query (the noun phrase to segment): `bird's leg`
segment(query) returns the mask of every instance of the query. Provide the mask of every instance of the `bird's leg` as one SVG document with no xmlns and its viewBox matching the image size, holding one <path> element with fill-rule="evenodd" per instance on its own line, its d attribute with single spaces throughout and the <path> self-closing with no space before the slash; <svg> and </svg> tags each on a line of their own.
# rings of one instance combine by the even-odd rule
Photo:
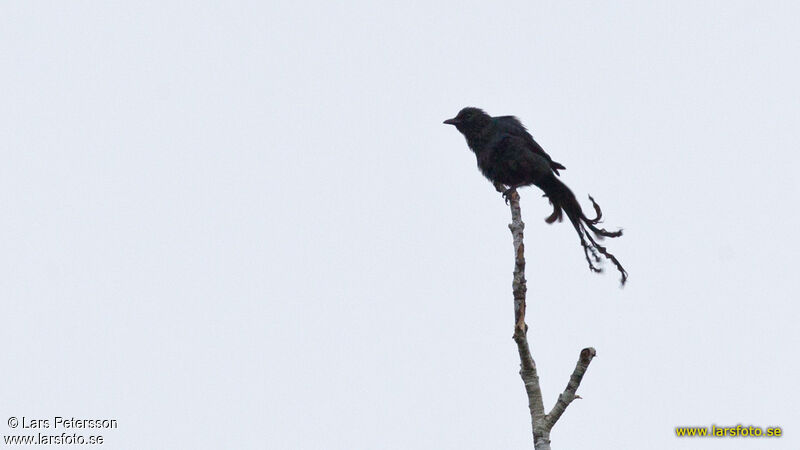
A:
<svg viewBox="0 0 800 450">
<path fill-rule="evenodd" d="M 504 184 L 494 180 L 493 184 L 498 193 L 499 191 L 505 200 L 505 203 L 508 204 L 509 202 L 509 197 L 514 190 L 515 190 L 516 186 L 512 186 L 507 188 Z"/>
<path fill-rule="evenodd" d="M 513 185 L 515 186 L 511 186 L 507 189 L 502 192 L 502 195 L 504 199 L 506 204 L 508 204 L 510 199 L 510 197 L 515 191 L 516 193 L 516 188 L 519 186 Z"/>
</svg>

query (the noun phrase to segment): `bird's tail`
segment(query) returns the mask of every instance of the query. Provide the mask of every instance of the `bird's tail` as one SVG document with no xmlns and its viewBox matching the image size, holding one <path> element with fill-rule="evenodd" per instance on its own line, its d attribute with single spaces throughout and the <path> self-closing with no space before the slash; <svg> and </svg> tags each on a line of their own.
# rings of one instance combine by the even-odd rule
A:
<svg viewBox="0 0 800 450">
<path fill-rule="evenodd" d="M 563 220 L 563 213 L 565 213 L 578 233 L 587 261 L 591 270 L 595 272 L 602 272 L 601 268 L 594 263 L 601 263 L 601 255 L 612 262 L 620 272 L 622 286 L 626 282 L 628 274 L 614 255 L 607 251 L 605 247 L 597 243 L 595 239 L 600 240 L 606 237 L 614 238 L 622 235 L 622 230 L 610 231 L 597 227 L 602 218 L 602 212 L 599 206 L 590 195 L 589 198 L 597 215 L 592 220 L 586 216 L 572 191 L 562 182 L 551 174 L 547 179 L 542 182 L 539 187 L 544 191 L 554 209 L 552 214 L 544 220 L 548 223 Z"/>
</svg>

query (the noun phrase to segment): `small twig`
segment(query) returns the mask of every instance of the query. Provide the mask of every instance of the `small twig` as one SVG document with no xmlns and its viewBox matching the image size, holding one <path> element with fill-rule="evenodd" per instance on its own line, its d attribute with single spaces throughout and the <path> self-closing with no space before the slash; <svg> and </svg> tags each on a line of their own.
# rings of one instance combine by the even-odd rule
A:
<svg viewBox="0 0 800 450">
<path fill-rule="evenodd" d="M 588 367 L 592 360 L 596 355 L 596 351 L 593 347 L 583 348 L 580 354 L 579 359 L 567 385 L 563 393 L 559 395 L 558 399 L 553 407 L 546 417 L 546 428 L 551 429 L 561 416 L 572 401 L 577 398 L 582 398 L 576 395 L 576 392 Z"/>
</svg>

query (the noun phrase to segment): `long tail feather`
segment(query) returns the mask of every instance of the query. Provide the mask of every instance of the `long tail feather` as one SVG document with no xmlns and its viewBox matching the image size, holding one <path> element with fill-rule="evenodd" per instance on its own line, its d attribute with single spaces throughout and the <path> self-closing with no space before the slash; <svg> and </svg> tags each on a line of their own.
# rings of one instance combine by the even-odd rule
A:
<svg viewBox="0 0 800 450">
<path fill-rule="evenodd" d="M 575 196 L 569 188 L 552 174 L 545 181 L 536 184 L 543 190 L 553 206 L 553 211 L 545 220 L 548 224 L 563 220 L 563 213 L 565 213 L 578 233 L 585 257 L 590 269 L 594 272 L 602 272 L 602 268 L 595 264 L 601 264 L 601 255 L 612 262 L 620 273 L 622 286 L 627 282 L 628 274 L 616 257 L 596 241 L 606 237 L 613 238 L 622 236 L 622 230 L 610 231 L 597 226 L 602 220 L 602 211 L 600 207 L 590 195 L 589 197 L 597 217 L 591 219 L 586 216 Z"/>
</svg>

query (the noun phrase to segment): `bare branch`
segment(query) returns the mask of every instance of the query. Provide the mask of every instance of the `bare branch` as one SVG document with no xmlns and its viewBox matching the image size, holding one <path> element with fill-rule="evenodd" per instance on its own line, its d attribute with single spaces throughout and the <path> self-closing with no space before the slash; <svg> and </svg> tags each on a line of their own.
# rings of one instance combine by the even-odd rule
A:
<svg viewBox="0 0 800 450">
<path fill-rule="evenodd" d="M 515 322 L 513 337 L 517 345 L 521 363 L 520 375 L 522 379 L 526 390 L 531 417 L 535 450 L 550 450 L 549 433 L 550 429 L 546 427 L 546 418 L 536 365 L 531 354 L 526 335 L 528 327 L 525 322 L 526 304 L 526 290 L 525 267 L 523 235 L 524 225 L 521 219 L 521 213 L 518 193 L 514 190 L 509 196 L 512 221 L 509 227 L 512 233 L 515 257 L 515 264 L 512 288 L 513 289 Z"/>
<path fill-rule="evenodd" d="M 523 231 L 525 226 L 521 219 L 520 198 L 516 190 L 511 190 L 507 195 L 510 205 L 512 221 L 509 225 L 512 234 L 515 258 L 515 263 L 512 288 L 513 292 L 515 321 L 513 338 L 517 344 L 521 365 L 520 374 L 525 387 L 531 419 L 535 450 L 550 450 L 550 431 L 572 401 L 577 397 L 576 392 L 587 369 L 596 352 L 594 348 L 586 348 L 582 350 L 576 367 L 565 390 L 560 396 L 549 414 L 545 414 L 537 370 L 527 339 L 528 326 L 525 322 L 527 289 L 525 276 L 524 239 Z M 507 192 L 502 184 L 495 183 L 495 188 L 500 192 Z"/>
<path fill-rule="evenodd" d="M 571 402 L 575 399 L 581 397 L 576 395 L 576 392 L 588 367 L 592 360 L 596 355 L 596 351 L 593 347 L 583 348 L 580 354 L 579 359 L 567 385 L 563 393 L 559 395 L 558 399 L 550 412 L 546 415 L 545 426 L 550 431 L 554 425 L 559 419 Z"/>
</svg>

